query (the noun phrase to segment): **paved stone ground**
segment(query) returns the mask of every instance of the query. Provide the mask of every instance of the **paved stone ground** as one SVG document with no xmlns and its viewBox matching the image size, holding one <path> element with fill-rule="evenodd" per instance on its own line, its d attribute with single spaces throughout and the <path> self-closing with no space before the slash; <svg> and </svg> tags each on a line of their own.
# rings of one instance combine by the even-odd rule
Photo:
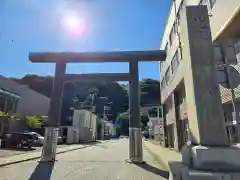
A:
<svg viewBox="0 0 240 180">
<path fill-rule="evenodd" d="M 160 143 L 153 140 L 145 140 L 144 143 L 148 150 L 154 155 L 157 160 L 162 166 L 165 170 L 169 170 L 169 162 L 180 162 L 181 160 L 181 156 L 180 152 L 178 152 L 173 149 L 166 148 L 158 144 Z"/>
<path fill-rule="evenodd" d="M 22 150 L 11 148 L 13 149 L 0 149 L 0 158 L 3 157 L 15 155 L 28 153 L 29 152 L 37 151 L 41 151 L 42 148 L 40 147 L 33 147 L 33 148 L 29 150 L 30 149 L 26 149 L 28 148 Z"/>
<path fill-rule="evenodd" d="M 161 167 L 144 147 L 144 160 L 146 160 L 147 164 L 140 166 L 130 164 L 124 161 L 128 158 L 128 139 L 121 139 L 101 143 L 87 148 L 81 149 L 58 155 L 55 164 L 40 164 L 36 161 L 29 161 L 22 163 L 7 166 L 0 168 L 0 180 L 64 180 L 131 180 L 161 180 L 168 176 L 167 172 L 160 170 Z"/>
</svg>

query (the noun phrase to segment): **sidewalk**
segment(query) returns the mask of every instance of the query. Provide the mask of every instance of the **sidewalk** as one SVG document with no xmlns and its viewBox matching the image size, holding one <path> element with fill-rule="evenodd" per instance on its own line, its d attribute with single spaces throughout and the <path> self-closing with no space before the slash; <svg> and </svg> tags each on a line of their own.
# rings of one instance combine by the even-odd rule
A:
<svg viewBox="0 0 240 180">
<path fill-rule="evenodd" d="M 31 160 L 38 159 L 41 157 L 41 152 L 37 151 L 39 152 L 30 152 L 22 154 L 14 155 L 6 157 L 4 157 L 0 158 L 0 167 L 8 165 L 22 162 Z M 58 146 L 56 155 L 57 154 L 63 153 L 75 150 L 80 149 L 87 147 L 92 146 L 92 143 L 89 144 L 80 144 L 70 145 L 62 147 L 59 147 Z"/>
<path fill-rule="evenodd" d="M 165 170 L 169 171 L 169 162 L 180 162 L 181 158 L 181 154 L 180 153 L 173 150 L 171 150 L 167 148 L 165 148 L 159 145 L 154 144 L 150 141 L 147 141 L 145 140 L 143 141 L 149 151 L 162 166 L 163 168 L 163 170 Z"/>
</svg>

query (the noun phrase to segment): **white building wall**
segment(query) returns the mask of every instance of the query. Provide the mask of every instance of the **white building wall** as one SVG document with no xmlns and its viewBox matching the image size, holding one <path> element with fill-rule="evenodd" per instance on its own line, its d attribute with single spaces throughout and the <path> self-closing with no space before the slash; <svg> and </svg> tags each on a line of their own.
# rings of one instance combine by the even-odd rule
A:
<svg viewBox="0 0 240 180">
<path fill-rule="evenodd" d="M 91 112 L 87 110 L 74 110 L 73 119 L 73 126 L 68 128 L 67 143 L 78 143 L 82 141 L 92 141 L 96 140 L 97 130 L 97 116 Z"/>
</svg>

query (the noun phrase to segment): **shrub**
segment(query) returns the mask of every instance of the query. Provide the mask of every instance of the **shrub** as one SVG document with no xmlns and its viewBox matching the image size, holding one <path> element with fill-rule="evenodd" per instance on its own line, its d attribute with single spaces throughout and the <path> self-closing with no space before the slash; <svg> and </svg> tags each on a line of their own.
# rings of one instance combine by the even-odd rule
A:
<svg viewBox="0 0 240 180">
<path fill-rule="evenodd" d="M 48 119 L 48 117 L 46 116 L 26 116 L 25 118 L 26 122 L 28 125 L 29 126 L 32 128 L 41 128 L 41 125 L 44 124 L 42 123 Z"/>
</svg>

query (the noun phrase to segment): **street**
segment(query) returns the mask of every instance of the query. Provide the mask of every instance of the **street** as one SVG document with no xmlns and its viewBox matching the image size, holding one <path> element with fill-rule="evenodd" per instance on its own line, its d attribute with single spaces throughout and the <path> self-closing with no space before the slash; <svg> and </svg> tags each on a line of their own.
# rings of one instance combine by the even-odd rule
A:
<svg viewBox="0 0 240 180">
<path fill-rule="evenodd" d="M 149 153 L 145 146 L 143 151 L 146 164 L 140 165 L 136 165 L 125 162 L 128 158 L 128 139 L 121 139 L 119 140 L 112 140 L 96 144 L 89 147 L 73 151 L 57 155 L 57 160 L 54 164 L 48 163 L 38 163 L 38 160 L 30 161 L 25 162 L 2 167 L 0 169 L 0 173 L 1 175 L 0 180 L 62 180 L 64 179 L 69 180 L 115 180 L 132 180 L 130 179 L 139 180 L 160 180 L 164 179 L 163 177 L 167 178 L 167 172 L 160 170 L 161 167 Z"/>
</svg>

